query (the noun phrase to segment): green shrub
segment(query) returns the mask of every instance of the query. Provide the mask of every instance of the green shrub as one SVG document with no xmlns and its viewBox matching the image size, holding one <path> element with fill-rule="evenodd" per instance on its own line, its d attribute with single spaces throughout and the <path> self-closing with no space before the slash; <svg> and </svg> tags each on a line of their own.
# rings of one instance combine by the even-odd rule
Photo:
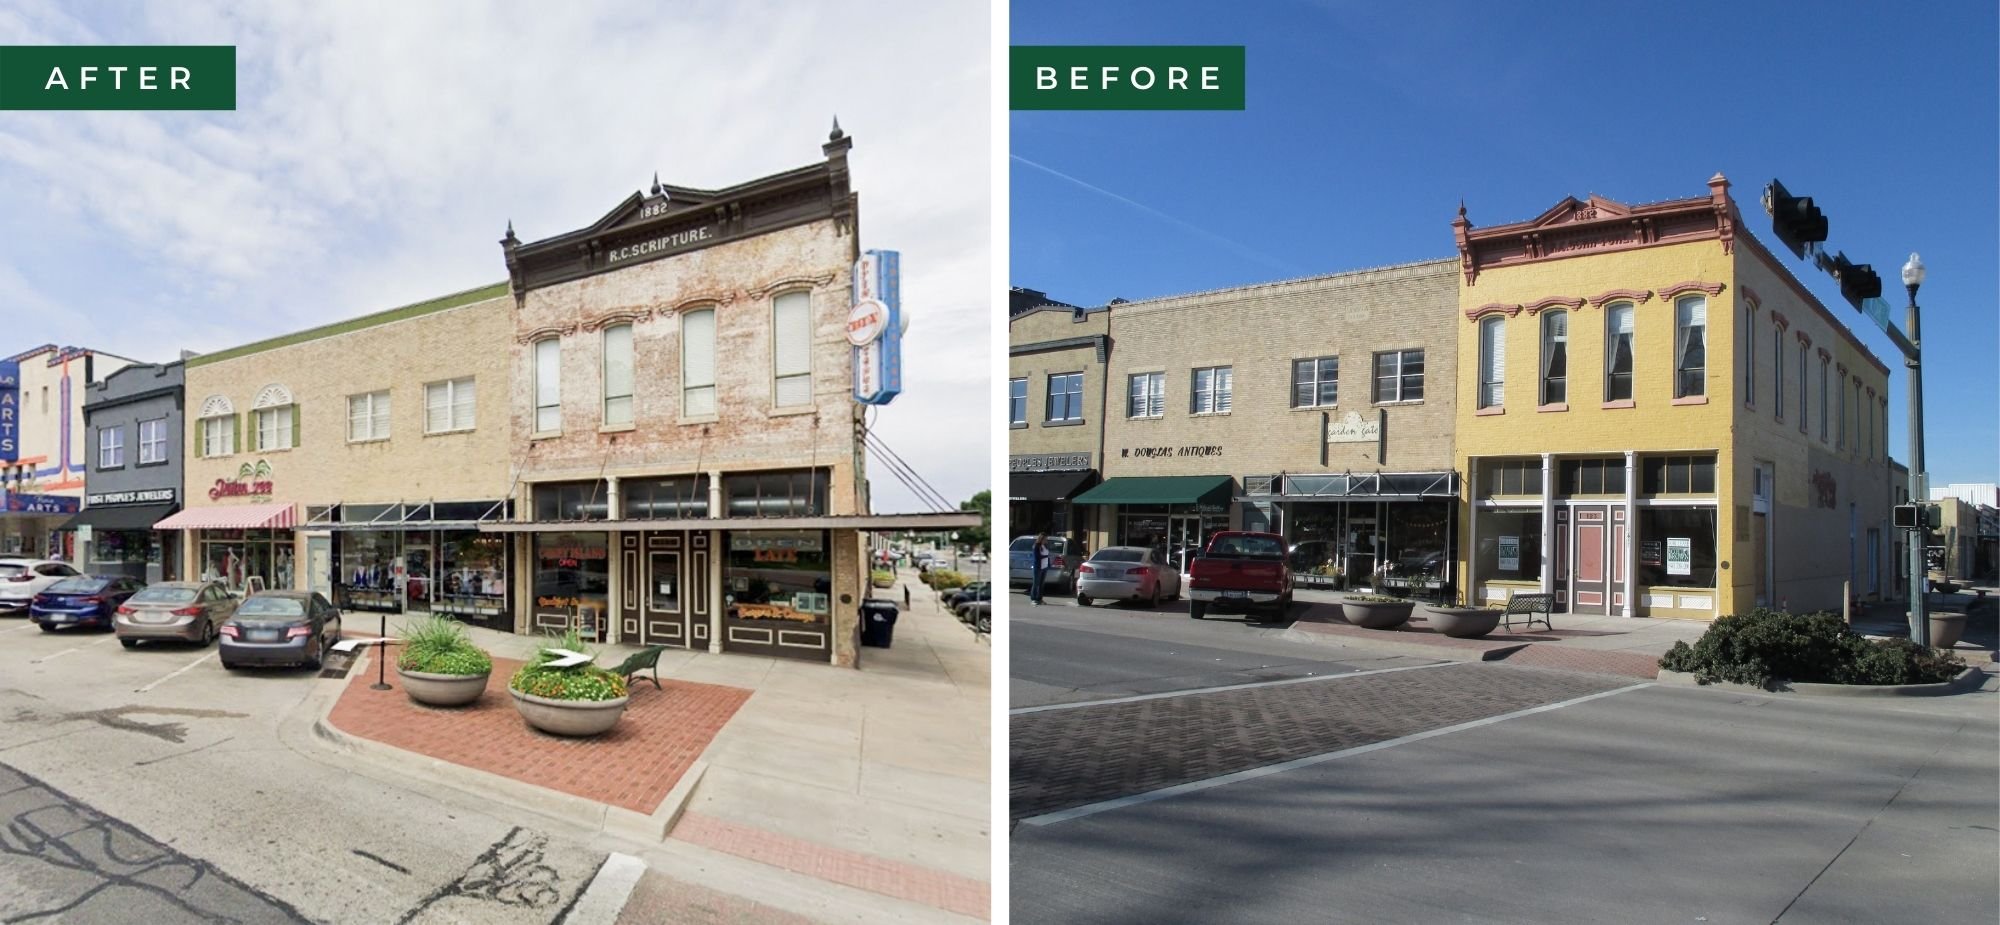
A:
<svg viewBox="0 0 2000 925">
<path fill-rule="evenodd" d="M 931 588 L 942 591 L 964 587 L 970 580 L 967 576 L 961 573 L 947 570 L 933 570 L 929 573 Z"/>
<path fill-rule="evenodd" d="M 1965 666 L 1950 653 L 1934 653 L 1904 639 L 1874 643 L 1849 629 L 1838 615 L 1827 613 L 1802 614 L 1759 608 L 1746 614 L 1719 617 L 1693 646 L 1678 641 L 1660 661 L 1660 668 L 1694 674 L 1703 684 L 1723 681 L 1762 686 L 1775 680 L 1805 683 L 1861 684 L 1933 683 L 1948 680 Z"/>
<path fill-rule="evenodd" d="M 875 570 L 871 572 L 871 579 L 873 584 L 879 587 L 889 587 L 893 585 L 895 581 L 895 577 L 892 572 L 884 570 Z"/>
<path fill-rule="evenodd" d="M 552 699 L 583 701 L 602 701 L 627 696 L 626 680 L 616 674 L 594 664 L 565 668 L 550 667 L 548 662 L 562 657 L 552 650 L 559 649 L 595 655 L 595 650 L 586 646 L 579 631 L 572 628 L 559 637 L 553 637 L 539 648 L 529 662 L 517 671 L 509 681 L 510 688 L 525 694 Z"/>
<path fill-rule="evenodd" d="M 490 673 L 491 657 L 472 642 L 463 625 L 450 617 L 440 616 L 427 616 L 410 621 L 401 632 L 402 649 L 398 657 L 398 667 L 406 671 L 439 674 L 469 676 Z"/>
</svg>

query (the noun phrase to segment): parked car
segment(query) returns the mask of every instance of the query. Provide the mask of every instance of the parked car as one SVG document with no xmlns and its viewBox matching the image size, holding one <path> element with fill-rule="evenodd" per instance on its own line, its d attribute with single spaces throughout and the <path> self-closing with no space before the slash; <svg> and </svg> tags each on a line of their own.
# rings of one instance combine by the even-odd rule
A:
<svg viewBox="0 0 2000 925">
<path fill-rule="evenodd" d="M 79 575 L 56 581 L 33 598 L 29 610 L 30 619 L 45 632 L 52 632 L 60 628 L 90 626 L 112 629 L 114 613 L 126 600 L 145 587 L 144 583 L 126 576 L 101 576 Z"/>
<path fill-rule="evenodd" d="M 980 582 L 966 588 L 966 592 L 957 596 L 951 606 L 951 611 L 963 621 L 968 622 L 968 614 L 969 608 L 976 604 L 990 602 L 991 597 L 990 582 Z"/>
<path fill-rule="evenodd" d="M 1173 600 L 1181 597 L 1183 580 L 1180 572 L 1164 555 L 1164 550 L 1132 546 L 1115 546 L 1100 549 L 1078 567 L 1076 577 L 1076 600 L 1080 606 L 1090 606 L 1094 599 L 1126 600 L 1143 602 L 1155 607 L 1163 600 Z"/>
<path fill-rule="evenodd" d="M 1188 580 L 1191 618 L 1202 619 L 1209 610 L 1260 615 L 1269 620 L 1281 620 L 1290 609 L 1294 582 L 1283 537 L 1277 534 L 1227 530 L 1212 535 L 1206 548 L 1190 564 Z"/>
<path fill-rule="evenodd" d="M 968 561 L 974 564 L 981 564 L 988 561 L 988 557 L 982 552 L 976 552 L 971 554 Z"/>
<path fill-rule="evenodd" d="M 1046 539 L 1050 554 L 1050 563 L 1043 576 L 1043 590 L 1045 595 L 1050 592 L 1063 593 L 1074 590 L 1073 570 L 1075 563 L 1070 555 L 1069 538 L 1060 536 L 1051 536 Z M 1009 571 L 1010 585 L 1030 586 L 1034 536 L 1022 536 L 1013 540 L 1009 547 Z"/>
<path fill-rule="evenodd" d="M 61 580 L 82 574 L 68 564 L 52 560 L 17 557 L 0 558 L 0 615 L 20 615 L 27 612 L 35 596 Z"/>
<path fill-rule="evenodd" d="M 219 581 L 202 582 L 166 582 L 149 586 L 133 595 L 116 610 L 113 627 L 122 645 L 129 649 L 146 640 L 179 640 L 206 645 L 216 640 L 220 626 L 234 614 L 239 603 Z"/>
<path fill-rule="evenodd" d="M 968 624 L 981 633 L 991 633 L 991 601 L 981 600 L 964 605 L 964 612 L 961 617 L 962 621 Z"/>
<path fill-rule="evenodd" d="M 317 671 L 340 634 L 341 619 L 337 610 L 318 592 L 273 589 L 242 600 L 232 617 L 219 626 L 220 660 L 225 668 L 232 669 L 253 665 L 301 665 Z"/>
<path fill-rule="evenodd" d="M 972 599 L 976 596 L 987 592 L 990 587 L 990 582 L 981 581 L 970 583 L 960 588 L 946 590 L 940 595 L 941 602 L 947 610 L 955 611 L 957 605 L 964 600 Z"/>
</svg>

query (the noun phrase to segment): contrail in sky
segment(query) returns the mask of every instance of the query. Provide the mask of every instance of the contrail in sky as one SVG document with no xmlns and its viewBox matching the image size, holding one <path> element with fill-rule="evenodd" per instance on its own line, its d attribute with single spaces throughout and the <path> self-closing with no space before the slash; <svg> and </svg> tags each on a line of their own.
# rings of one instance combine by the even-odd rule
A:
<svg viewBox="0 0 2000 925">
<path fill-rule="evenodd" d="M 1305 275 L 1306 271 L 1296 266 L 1149 206 L 1015 154 L 1010 154 L 1011 159 L 1137 209 L 1247 257 L 1296 275 Z"/>
</svg>

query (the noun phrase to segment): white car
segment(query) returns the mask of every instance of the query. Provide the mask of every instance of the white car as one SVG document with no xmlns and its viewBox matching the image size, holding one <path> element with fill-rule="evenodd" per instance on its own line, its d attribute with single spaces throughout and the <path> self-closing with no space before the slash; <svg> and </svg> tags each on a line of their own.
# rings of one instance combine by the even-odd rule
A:
<svg viewBox="0 0 2000 925">
<path fill-rule="evenodd" d="M 0 559 L 0 614 L 11 615 L 25 613 L 35 595 L 64 579 L 82 574 L 66 563 L 50 560 L 11 557 Z"/>
</svg>

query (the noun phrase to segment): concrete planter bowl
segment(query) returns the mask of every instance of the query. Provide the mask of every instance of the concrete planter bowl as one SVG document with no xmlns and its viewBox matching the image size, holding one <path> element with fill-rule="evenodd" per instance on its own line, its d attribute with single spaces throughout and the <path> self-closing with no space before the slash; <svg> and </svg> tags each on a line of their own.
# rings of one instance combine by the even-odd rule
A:
<svg viewBox="0 0 2000 925">
<path fill-rule="evenodd" d="M 524 721 L 537 730 L 558 736 L 583 737 L 599 735 L 612 729 L 622 715 L 629 697 L 600 701 L 557 700 L 523 693 L 509 688 L 510 692 Z"/>
<path fill-rule="evenodd" d="M 1476 608 L 1445 608 L 1427 607 L 1425 617 L 1429 626 L 1446 636 L 1454 638 L 1476 638 L 1485 636 L 1493 631 L 1500 622 L 1504 612 L 1496 609 Z"/>
<path fill-rule="evenodd" d="M 1966 620 L 1966 613 L 1942 613 L 1932 612 L 1928 614 L 1931 647 L 1939 649 L 1950 649 L 1956 646 L 1962 635 Z"/>
<path fill-rule="evenodd" d="M 475 675 L 454 675 L 407 671 L 398 666 L 396 670 L 403 688 L 412 701 L 423 705 L 437 707 L 458 707 L 475 702 L 484 694 L 491 671 Z"/>
<path fill-rule="evenodd" d="M 1342 602 L 1343 615 L 1348 624 L 1371 629 L 1392 629 L 1403 625 L 1409 620 L 1414 608 L 1414 602 L 1407 601 L 1387 602 L 1370 602 L 1347 600 Z"/>
</svg>

